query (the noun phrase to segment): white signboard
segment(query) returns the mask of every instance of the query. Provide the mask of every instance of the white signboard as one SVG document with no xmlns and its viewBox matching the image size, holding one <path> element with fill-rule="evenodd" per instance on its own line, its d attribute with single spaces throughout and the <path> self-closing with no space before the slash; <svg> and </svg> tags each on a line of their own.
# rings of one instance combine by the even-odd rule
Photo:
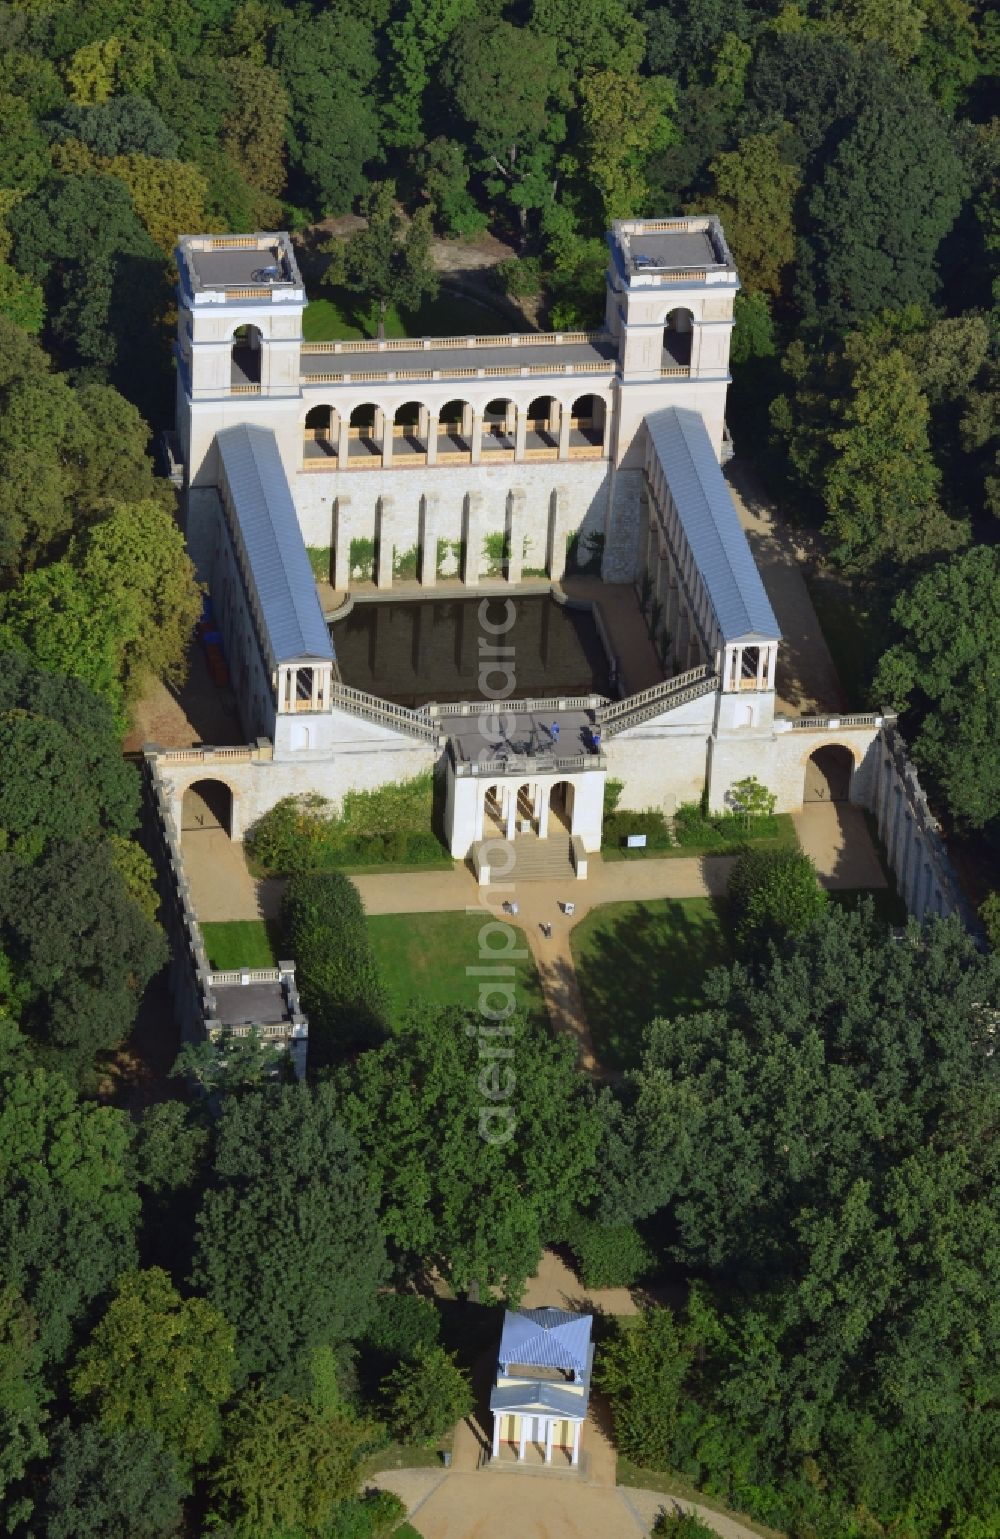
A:
<svg viewBox="0 0 1000 1539">
<path fill-rule="evenodd" d="M 627 848 L 645 848 L 647 843 L 647 837 L 645 834 L 627 835 Z"/>
</svg>

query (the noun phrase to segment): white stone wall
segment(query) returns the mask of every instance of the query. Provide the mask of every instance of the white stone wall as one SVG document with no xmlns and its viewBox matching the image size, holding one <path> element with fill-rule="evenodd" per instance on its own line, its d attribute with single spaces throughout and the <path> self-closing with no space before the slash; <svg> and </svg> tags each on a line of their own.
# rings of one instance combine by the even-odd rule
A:
<svg viewBox="0 0 1000 1539">
<path fill-rule="evenodd" d="M 341 527 L 347 540 L 389 538 L 397 555 L 420 549 L 424 519 L 431 539 L 458 542 L 463 538 L 469 496 L 477 497 L 476 513 L 481 539 L 505 532 L 511 514 L 510 497 L 513 490 L 523 495 L 523 513 L 519 517 L 525 541 L 522 562 L 524 569 L 545 571 L 554 498 L 558 498 L 558 526 L 563 536 L 604 532 L 610 467 L 607 460 L 560 461 L 380 469 L 369 471 L 298 472 L 290 481 L 305 543 L 315 547 L 336 547 Z"/>
<path fill-rule="evenodd" d="M 303 754 L 282 762 L 262 760 L 209 763 L 179 763 L 166 758 L 160 761 L 161 778 L 170 800 L 171 811 L 179 827 L 184 790 L 199 780 L 218 780 L 229 788 L 233 797 L 233 839 L 241 841 L 252 824 L 279 801 L 288 796 L 315 793 L 325 796 L 339 809 L 346 792 L 377 789 L 388 784 L 400 784 L 434 767 L 441 754 L 432 746 L 400 738 L 394 743 L 384 743 L 379 751 L 346 752 L 312 758 Z"/>
</svg>

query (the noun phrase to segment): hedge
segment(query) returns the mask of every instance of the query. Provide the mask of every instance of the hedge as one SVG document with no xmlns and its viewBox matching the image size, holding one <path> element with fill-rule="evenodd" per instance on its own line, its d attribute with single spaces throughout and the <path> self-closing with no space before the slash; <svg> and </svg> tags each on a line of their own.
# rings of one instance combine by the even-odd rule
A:
<svg viewBox="0 0 1000 1539">
<path fill-rule="evenodd" d="M 672 841 L 666 818 L 661 812 L 650 809 L 641 811 L 615 810 L 605 816 L 602 829 L 602 844 L 625 847 L 629 835 L 646 835 L 646 848 L 665 849 L 671 846 Z"/>
<path fill-rule="evenodd" d="M 373 956 L 365 915 L 357 889 L 349 879 L 337 872 L 298 873 L 289 880 L 282 900 L 281 919 L 285 947 L 295 959 L 299 991 L 310 1022 L 309 1065 L 311 1073 L 341 1059 L 345 1051 L 353 1046 L 381 1041 L 387 1033 L 388 999 Z"/>
</svg>

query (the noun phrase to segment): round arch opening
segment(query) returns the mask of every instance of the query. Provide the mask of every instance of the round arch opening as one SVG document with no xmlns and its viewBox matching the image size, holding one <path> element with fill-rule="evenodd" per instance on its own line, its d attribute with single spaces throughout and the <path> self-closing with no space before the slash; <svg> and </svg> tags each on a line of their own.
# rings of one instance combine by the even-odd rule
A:
<svg viewBox="0 0 1000 1539">
<path fill-rule="evenodd" d="M 605 404 L 602 398 L 592 393 L 587 393 L 580 396 L 573 402 L 570 412 L 570 448 L 603 448 L 605 424 Z"/>
<path fill-rule="evenodd" d="M 313 406 L 307 413 L 304 422 L 304 454 L 306 460 L 327 458 L 336 454 L 339 423 L 338 414 L 334 408 L 328 405 Z"/>
<path fill-rule="evenodd" d="M 850 749 L 843 745 L 829 744 L 815 750 L 806 761 L 803 799 L 804 803 L 848 801 L 855 764 L 854 757 Z"/>
<path fill-rule="evenodd" d="M 181 827 L 182 837 L 220 829 L 232 839 L 234 795 L 230 786 L 223 781 L 212 779 L 204 779 L 194 782 L 185 789 L 182 800 Z"/>
<path fill-rule="evenodd" d="M 516 406 L 510 399 L 498 398 L 489 402 L 484 409 L 482 416 L 482 445 L 484 450 L 513 450 L 515 445 L 516 419 Z"/>
<path fill-rule="evenodd" d="M 553 396 L 540 396 L 531 401 L 527 409 L 526 420 L 526 448 L 558 449 L 559 434 L 560 404 Z"/>
<path fill-rule="evenodd" d="M 231 351 L 231 382 L 233 386 L 252 386 L 261 384 L 262 334 L 259 328 L 249 323 L 237 327 L 234 332 Z"/>
<path fill-rule="evenodd" d="M 669 312 L 664 325 L 662 367 L 668 368 L 689 367 L 691 362 L 694 318 L 691 309 L 679 308 Z"/>
</svg>

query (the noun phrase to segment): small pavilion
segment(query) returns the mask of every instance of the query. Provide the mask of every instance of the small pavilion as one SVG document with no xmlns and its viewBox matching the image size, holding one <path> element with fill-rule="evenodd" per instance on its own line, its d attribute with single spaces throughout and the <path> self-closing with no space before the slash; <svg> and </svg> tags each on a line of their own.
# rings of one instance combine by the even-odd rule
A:
<svg viewBox="0 0 1000 1539">
<path fill-rule="evenodd" d="M 591 1338 L 592 1316 L 549 1307 L 506 1311 L 500 1346 L 496 1381 L 489 1400 L 494 1420 L 492 1453 L 495 1460 L 502 1458 L 505 1446 L 522 1463 L 533 1453 L 551 1466 L 555 1450 L 559 1462 L 579 1465 L 581 1430 L 588 1412 L 593 1358 Z"/>
</svg>

